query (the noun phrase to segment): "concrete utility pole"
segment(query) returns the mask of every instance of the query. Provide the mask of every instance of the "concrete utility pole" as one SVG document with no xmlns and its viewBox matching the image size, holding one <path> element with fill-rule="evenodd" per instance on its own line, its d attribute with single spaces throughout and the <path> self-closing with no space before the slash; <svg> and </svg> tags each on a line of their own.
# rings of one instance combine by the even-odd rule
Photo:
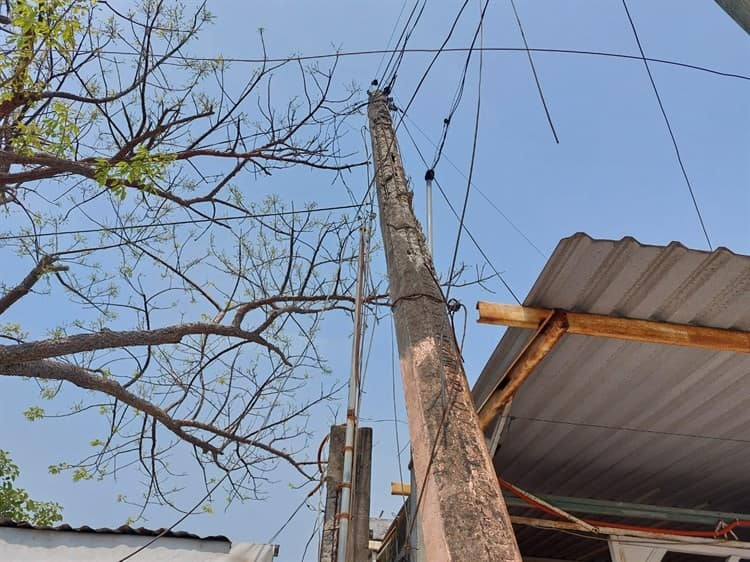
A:
<svg viewBox="0 0 750 562">
<path fill-rule="evenodd" d="M 715 0 L 748 34 L 750 34 L 750 0 Z"/>
<path fill-rule="evenodd" d="M 452 330 L 442 292 L 437 282 L 431 257 L 413 210 L 386 97 L 380 90 L 370 93 L 368 112 L 375 168 L 375 177 L 395 327 L 396 331 L 417 487 L 415 499 L 421 499 L 418 512 L 424 537 L 426 559 L 431 562 L 481 560 L 522 562 L 510 520 L 484 440 Z"/>
<path fill-rule="evenodd" d="M 355 460 L 355 470 L 356 492 L 352 498 L 348 545 L 346 561 L 368 560 L 371 467 L 372 449 L 372 428 L 360 426 L 357 430 L 357 448 Z M 340 508 L 341 484 L 342 485 L 346 429 L 345 425 L 331 426 L 327 467 L 325 479 L 326 489 L 326 496 L 324 512 L 324 522 L 318 562 L 345 562 L 337 557 L 339 526 L 338 516 Z"/>
</svg>

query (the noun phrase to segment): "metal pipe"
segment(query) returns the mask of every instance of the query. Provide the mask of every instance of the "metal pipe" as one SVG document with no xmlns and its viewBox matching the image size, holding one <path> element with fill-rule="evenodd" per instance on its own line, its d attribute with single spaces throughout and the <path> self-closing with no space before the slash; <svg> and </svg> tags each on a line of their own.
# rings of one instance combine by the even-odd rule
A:
<svg viewBox="0 0 750 562">
<path fill-rule="evenodd" d="M 351 372 L 348 397 L 343 469 L 342 473 L 340 509 L 337 518 L 339 522 L 337 552 L 337 562 L 346 562 L 347 546 L 349 536 L 349 522 L 351 518 L 351 500 L 353 489 L 353 466 L 356 426 L 361 342 L 361 318 L 363 298 L 363 285 L 365 262 L 367 228 L 364 219 L 360 231 L 360 247 L 358 264 L 357 283 L 354 318 L 354 328 L 352 350 Z"/>
<path fill-rule="evenodd" d="M 517 495 L 521 495 L 546 508 L 550 511 L 565 519 L 577 524 L 584 530 L 591 533 L 598 533 L 598 529 L 594 526 L 581 519 L 578 518 L 534 495 L 518 488 L 498 477 L 498 481 L 502 487 L 511 491 Z"/>
<path fill-rule="evenodd" d="M 425 173 L 426 189 L 426 218 L 427 242 L 430 255 L 433 255 L 433 223 L 432 200 L 432 182 L 434 178 L 434 170 L 430 169 Z"/>
<path fill-rule="evenodd" d="M 750 520 L 750 514 L 742 513 L 701 510 L 624 502 L 601 500 L 543 494 L 539 494 L 535 497 L 567 512 L 584 513 L 590 515 L 602 515 L 626 518 L 632 518 L 707 525 L 714 527 L 720 522 L 729 522 L 737 520 Z M 521 499 L 511 495 L 505 498 L 507 506 L 528 508 L 528 504 Z"/>
<path fill-rule="evenodd" d="M 750 543 L 741 541 L 709 537 L 698 537 L 679 535 L 669 531 L 656 528 L 648 530 L 618 528 L 613 522 L 612 526 L 601 526 L 597 527 L 599 534 L 617 536 L 619 541 L 624 537 L 634 537 L 658 540 L 670 540 L 675 547 L 683 543 L 712 545 L 718 547 L 726 547 L 750 550 Z M 544 529 L 568 531 L 579 531 L 586 532 L 586 530 L 576 523 L 568 521 L 559 521 L 510 515 L 511 522 L 515 525 L 521 525 Z"/>
</svg>

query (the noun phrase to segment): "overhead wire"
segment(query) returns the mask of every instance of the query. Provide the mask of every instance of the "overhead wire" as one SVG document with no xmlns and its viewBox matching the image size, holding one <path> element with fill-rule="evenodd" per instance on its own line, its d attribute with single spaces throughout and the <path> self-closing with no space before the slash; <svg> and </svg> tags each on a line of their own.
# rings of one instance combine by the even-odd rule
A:
<svg viewBox="0 0 750 562">
<path fill-rule="evenodd" d="M 516 7 L 515 0 L 510 0 L 510 1 L 515 17 L 524 45 L 525 50 L 529 61 L 536 86 L 546 117 L 556 143 L 559 144 L 559 140 L 540 82 L 533 58 L 528 43 L 519 14 Z"/>
<path fill-rule="evenodd" d="M 423 73 L 419 81 L 406 106 L 400 110 L 401 116 L 393 131 L 397 131 L 403 121 L 423 84 L 442 51 L 449 41 L 453 34 L 464 10 L 468 4 L 469 0 L 465 0 L 458 13 L 455 17 L 448 32 L 439 49 L 435 50 L 434 55 L 427 68 Z M 369 184 L 360 204 L 360 211 L 372 189 L 376 178 L 375 173 Z M 390 144 L 397 143 L 395 133 Z M 387 150 L 390 151 L 391 147 L 390 145 Z"/>
<path fill-rule="evenodd" d="M 443 119 L 443 127 L 440 141 L 437 146 L 435 156 L 429 168 L 434 171 L 440 159 L 447 137 L 451 122 L 460 104 L 463 95 L 471 59 L 474 52 L 481 27 L 481 23 L 475 31 L 463 66 L 462 73 L 447 116 Z M 480 22 L 484 17 L 484 9 L 480 16 Z"/>
<path fill-rule="evenodd" d="M 483 258 L 486 264 L 492 269 L 494 274 L 505 288 L 511 295 L 518 304 L 522 304 L 520 300 L 503 276 L 497 269 L 487 254 L 480 245 L 476 238 L 464 221 L 463 228 L 475 247 Z M 437 179 L 433 179 L 434 182 L 449 208 L 458 221 L 460 221 L 460 217 L 457 211 L 448 197 L 447 194 Z M 427 166 L 427 162 L 417 143 L 405 122 L 404 129 L 410 139 L 422 161 Z"/>
<path fill-rule="evenodd" d="M 241 460 L 237 459 L 233 467 L 225 471 L 225 473 L 190 510 L 186 512 L 177 520 L 167 528 L 163 529 L 159 534 L 146 543 L 140 546 L 117 562 L 124 562 L 148 548 L 196 512 L 200 507 L 218 488 L 230 475 L 230 471 L 240 466 Z M 276 407 L 279 398 L 284 391 L 294 369 L 299 367 L 306 352 L 313 343 L 308 339 L 302 352 L 297 359 L 295 364 L 290 368 L 289 373 L 276 391 L 273 401 L 262 422 L 260 427 L 266 427 L 272 413 Z M 302 507 L 298 507 L 268 542 L 273 541 L 291 521 Z M 321 482 L 306 495 L 303 503 L 307 501 L 321 486 L 324 475 L 321 475 Z M 314 332 L 320 321 L 320 315 L 314 319 L 310 332 Z M 283 329 L 286 323 L 291 316 L 287 316 L 283 321 L 279 329 Z"/>
<path fill-rule="evenodd" d="M 750 439 L 746 439 L 729 437 L 724 437 L 696 434 L 672 432 L 623 426 L 616 426 L 563 420 L 511 415 L 510 420 L 519 420 L 557 425 L 562 425 L 592 429 L 629 432 L 684 438 L 708 440 L 712 441 L 723 442 L 750 444 Z"/>
<path fill-rule="evenodd" d="M 371 50 L 343 51 L 313 55 L 259 58 L 225 57 L 218 55 L 214 57 L 181 55 L 175 57 L 182 61 L 189 62 L 218 62 L 252 64 L 294 62 L 362 56 L 372 56 L 400 52 L 400 49 L 377 49 Z M 502 47 L 481 47 L 482 52 L 512 52 L 524 53 L 528 51 L 534 53 L 567 54 L 616 58 L 642 61 L 644 57 L 613 52 L 573 49 L 546 48 Z M 722 71 L 708 67 L 666 59 L 646 57 L 647 61 L 705 72 L 720 76 L 750 81 L 750 75 L 732 72 Z M 403 49 L 404 54 L 459 53 L 467 52 L 469 47 L 444 47 L 442 48 L 409 48 Z M 87 51 L 75 51 L 81 54 L 94 54 L 118 56 L 142 56 L 140 52 L 126 51 L 111 51 L 98 49 Z M 157 59 L 161 54 L 151 53 Z M 166 62 L 162 64 L 177 64 Z"/>
<path fill-rule="evenodd" d="M 396 78 L 399 69 L 403 60 L 409 39 L 416 28 L 424 12 L 427 2 L 426 0 L 423 0 L 422 5 L 412 25 L 408 32 L 405 30 L 408 28 L 411 15 L 404 28 L 402 34 L 403 42 L 400 48 L 396 44 L 397 50 L 392 56 L 388 66 L 385 70 L 381 79 L 381 83 L 388 88 L 392 88 Z M 413 9 L 412 14 L 419 4 L 419 0 L 417 0 Z M 393 68 L 388 73 L 391 62 L 393 62 Z M 388 76 L 387 81 L 385 76 Z"/>
<path fill-rule="evenodd" d="M 443 362 L 441 358 L 439 365 L 441 369 L 443 398 L 443 412 L 435 434 L 425 471 L 424 477 L 419 485 L 415 507 L 408 525 L 406 545 L 408 545 L 417 516 L 421 507 L 433 463 L 437 455 L 437 451 L 441 441 L 441 437 L 446 425 L 449 415 L 462 388 L 460 385 L 450 385 L 451 397 L 447 397 L 445 375 L 443 371 Z M 463 230 L 466 209 L 475 159 L 478 136 L 479 120 L 481 109 L 481 92 L 483 59 L 480 51 L 477 90 L 477 101 L 472 152 L 468 183 L 462 212 L 459 224 L 456 242 L 447 287 L 444 298 L 446 305 L 450 309 L 450 292 L 455 263 L 460 242 L 460 236 Z M 486 1 L 481 11 L 478 26 L 479 33 L 482 34 L 483 20 L 490 1 Z M 452 333 L 454 344 L 458 347 L 452 317 L 448 326 Z M 443 336 L 442 331 L 445 326 L 445 321 L 441 325 L 441 333 L 438 340 L 442 342 Z M 459 360 L 463 361 L 462 353 L 459 353 Z M 410 105 L 416 95 L 416 91 L 409 104 Z M 403 115 L 399 123 L 403 122 Z M 438 289 L 442 290 L 438 282 Z"/>
<path fill-rule="evenodd" d="M 692 186 L 685 167 L 675 136 L 653 76 L 644 52 L 637 30 L 628 8 L 626 0 L 622 0 L 625 11 L 642 59 L 653 91 L 657 100 L 659 108 L 667 128 L 675 153 L 680 168 L 687 187 L 702 230 L 707 243 L 710 250 L 714 250 Z"/>
<path fill-rule="evenodd" d="M 158 223 L 139 224 L 118 226 L 103 228 L 82 229 L 53 232 L 42 232 L 35 234 L 22 234 L 10 236 L 0 236 L 0 241 L 56 236 L 114 232 L 140 229 L 197 224 L 208 222 L 243 220 L 248 219 L 266 218 L 322 212 L 361 208 L 360 204 L 351 204 L 326 207 L 319 207 L 302 210 L 283 211 L 254 214 L 232 215 L 225 217 L 213 219 L 208 218 L 202 219 L 188 219 L 180 221 L 170 221 Z"/>
<path fill-rule="evenodd" d="M 476 107 L 472 146 L 470 164 L 466 188 L 453 252 L 449 274 L 447 280 L 446 300 L 449 300 L 452 285 L 456 262 L 460 245 L 460 241 L 469 200 L 476 156 L 481 109 L 481 98 L 483 67 L 483 55 L 480 51 L 479 62 L 476 100 Z M 481 13 L 478 29 L 482 29 L 484 17 L 490 0 L 486 0 Z"/>
<path fill-rule="evenodd" d="M 195 504 L 193 508 L 185 513 L 169 527 L 161 530 L 161 532 L 145 543 L 122 558 L 119 559 L 118 562 L 124 562 L 134 557 L 149 547 L 174 529 L 174 528 L 196 512 L 200 507 L 223 482 L 229 476 L 229 472 L 226 472 L 223 477 L 219 479 L 209 491 Z"/>
<path fill-rule="evenodd" d="M 403 2 L 397 18 L 392 28 L 391 33 L 388 40 L 386 44 L 386 48 L 383 53 L 375 73 L 375 77 L 379 75 L 388 50 L 390 50 L 391 44 L 393 39 L 406 7 L 408 0 L 404 0 Z M 396 44 L 397 46 L 400 39 L 400 37 Z"/>
<path fill-rule="evenodd" d="M 441 45 L 436 51 L 430 62 L 420 78 L 414 91 L 408 101 L 406 105 L 401 111 L 401 116 L 394 129 L 397 130 L 405 117 L 429 74 L 441 53 L 443 53 L 446 46 L 452 36 L 465 9 L 468 4 L 469 0 L 464 1 L 458 13 L 455 17 L 447 34 Z"/>
<path fill-rule="evenodd" d="M 472 182 L 472 186 L 480 195 L 540 256 L 546 258 L 547 256 L 515 223 L 507 214 L 502 211 L 499 207 L 476 183 Z M 438 146 L 410 116 L 405 117 L 417 130 L 422 136 L 426 140 L 436 148 Z M 444 151 L 442 154 L 445 159 L 464 179 L 468 180 L 468 175 L 455 164 Z M 421 159 L 425 165 L 428 165 L 424 157 L 420 154 Z M 419 151 L 419 149 L 412 136 L 412 142 Z"/>
</svg>

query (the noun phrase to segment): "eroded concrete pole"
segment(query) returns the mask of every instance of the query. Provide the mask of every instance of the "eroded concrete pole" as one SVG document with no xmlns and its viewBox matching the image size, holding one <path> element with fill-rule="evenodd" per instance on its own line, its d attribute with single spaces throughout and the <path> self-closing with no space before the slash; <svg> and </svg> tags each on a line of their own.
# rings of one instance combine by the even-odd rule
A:
<svg viewBox="0 0 750 562">
<path fill-rule="evenodd" d="M 379 212 L 387 264 L 390 294 L 397 339 L 416 479 L 419 488 L 415 497 L 422 496 L 418 511 L 424 537 L 426 559 L 432 562 L 455 561 L 521 561 L 511 524 L 491 460 L 488 453 L 450 324 L 442 293 L 437 283 L 431 257 L 413 210 L 386 96 L 380 91 L 371 92 L 368 112 L 372 139 Z"/>
</svg>

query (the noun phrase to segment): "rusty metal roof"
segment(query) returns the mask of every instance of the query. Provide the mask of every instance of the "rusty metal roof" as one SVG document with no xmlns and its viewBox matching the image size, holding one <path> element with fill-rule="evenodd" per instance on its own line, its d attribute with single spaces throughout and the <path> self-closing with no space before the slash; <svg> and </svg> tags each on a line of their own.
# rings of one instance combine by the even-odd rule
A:
<svg viewBox="0 0 750 562">
<path fill-rule="evenodd" d="M 531 375 L 513 400 L 510 427 L 494 460 L 499 473 L 508 481 L 532 492 L 703 509 L 750 511 L 750 355 L 571 335 L 566 335 Z M 532 306 L 750 331 L 750 258 L 721 248 L 711 252 L 688 249 L 676 242 L 665 246 L 646 246 L 629 237 L 621 240 L 594 240 L 583 233 L 561 240 L 523 304 Z M 477 404 L 484 399 L 531 336 L 532 330 L 508 328 L 473 388 Z"/>
<path fill-rule="evenodd" d="M 73 527 L 67 524 L 63 524 L 55 526 L 36 526 L 26 522 L 16 522 L 9 519 L 0 519 L 0 527 L 36 530 L 63 532 L 108 534 L 145 536 L 162 536 L 168 538 L 180 538 L 207 541 L 211 541 L 232 542 L 226 536 L 220 535 L 203 537 L 193 534 L 181 531 L 174 531 L 170 530 L 165 532 L 165 529 L 147 529 L 142 527 L 136 528 L 126 525 L 115 528 L 94 528 L 87 526 Z"/>
</svg>

